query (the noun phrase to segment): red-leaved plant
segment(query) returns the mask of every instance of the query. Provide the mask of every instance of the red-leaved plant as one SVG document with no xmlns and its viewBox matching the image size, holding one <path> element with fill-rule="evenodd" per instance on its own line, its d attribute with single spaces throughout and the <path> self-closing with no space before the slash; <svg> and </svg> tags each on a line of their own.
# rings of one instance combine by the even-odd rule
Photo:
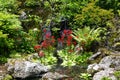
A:
<svg viewBox="0 0 120 80">
<path fill-rule="evenodd" d="M 61 43 L 63 47 L 70 47 L 72 45 L 76 46 L 77 43 L 76 42 L 71 35 L 72 34 L 72 30 L 67 29 L 69 30 L 66 29 L 64 30 L 63 31 L 63 32 L 60 38 L 57 39 L 59 43 Z"/>
<path fill-rule="evenodd" d="M 40 44 L 42 45 L 38 45 L 34 46 L 35 51 L 39 52 L 38 53 L 39 58 L 40 57 L 39 59 L 42 64 L 47 65 L 52 65 L 56 63 L 57 59 L 53 56 L 53 52 L 55 47 L 54 48 L 55 40 L 54 36 L 50 36 L 52 35 L 50 33 L 46 33 L 46 32 L 46 30 L 43 31 L 47 34 L 45 34 L 45 37 L 42 43 Z"/>
</svg>

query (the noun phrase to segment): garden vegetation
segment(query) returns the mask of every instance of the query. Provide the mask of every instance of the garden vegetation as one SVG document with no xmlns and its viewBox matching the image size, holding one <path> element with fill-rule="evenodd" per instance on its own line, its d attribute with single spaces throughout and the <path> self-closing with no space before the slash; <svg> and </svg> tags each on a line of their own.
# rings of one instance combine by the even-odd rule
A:
<svg viewBox="0 0 120 80">
<path fill-rule="evenodd" d="M 119 36 L 120 31 L 117 31 L 118 24 L 120 23 L 120 1 L 118 0 L 8 0 L 0 0 L 0 63 L 4 63 L 7 62 L 7 59 L 12 58 L 23 56 L 35 53 L 38 53 L 39 57 L 37 60 L 38 61 L 45 65 L 53 65 L 57 64 L 58 60 L 58 56 L 62 61 L 61 65 L 64 66 L 69 66 L 80 65 L 81 63 L 85 63 L 91 54 L 92 55 L 98 48 L 99 47 L 104 47 L 109 46 L 107 47 L 111 48 L 111 44 L 113 44 L 113 40 Z"/>
</svg>

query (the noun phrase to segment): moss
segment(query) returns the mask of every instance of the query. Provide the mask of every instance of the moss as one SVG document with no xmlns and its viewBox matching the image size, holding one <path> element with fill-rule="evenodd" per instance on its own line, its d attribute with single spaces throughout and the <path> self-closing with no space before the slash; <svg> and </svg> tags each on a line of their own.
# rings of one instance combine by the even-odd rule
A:
<svg viewBox="0 0 120 80">
<path fill-rule="evenodd" d="M 4 78 L 3 80 L 13 80 L 12 76 L 7 74 Z"/>
<path fill-rule="evenodd" d="M 115 71 L 114 74 L 117 79 L 120 80 L 120 71 Z"/>
</svg>

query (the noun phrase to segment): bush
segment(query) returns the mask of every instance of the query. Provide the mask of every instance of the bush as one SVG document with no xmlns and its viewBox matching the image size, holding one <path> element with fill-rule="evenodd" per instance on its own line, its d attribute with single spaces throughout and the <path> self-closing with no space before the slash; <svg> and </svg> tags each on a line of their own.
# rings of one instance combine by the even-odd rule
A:
<svg viewBox="0 0 120 80">
<path fill-rule="evenodd" d="M 36 41 L 32 39 L 33 37 L 31 34 L 24 31 L 23 30 L 22 25 L 21 27 L 21 22 L 19 20 L 17 15 L 11 14 L 7 12 L 0 12 L 0 53 L 1 53 L 0 55 L 5 57 L 9 57 L 9 53 L 10 54 L 16 50 L 16 52 L 30 53 L 34 51 L 33 46 L 36 42 L 34 42 Z"/>
<path fill-rule="evenodd" d="M 1 49 L 0 47 L 1 51 L 0 49 L 2 56 L 4 54 L 6 56 L 10 55 L 6 53 L 10 53 L 13 48 L 14 50 L 14 41 L 15 43 L 14 37 L 16 37 L 16 30 L 23 28 L 19 25 L 21 24 L 17 18 L 17 16 L 6 12 L 0 12 L 0 29 L 2 32 L 1 31 L 1 36 L 5 36 L 1 38 L 0 40 L 2 40 L 0 42 L 1 46 L 0 44 Z M 8 34 L 6 36 L 3 35 Z"/>
<path fill-rule="evenodd" d="M 84 26 L 99 27 L 100 26 L 101 27 L 105 27 L 107 22 L 111 20 L 114 16 L 114 15 L 111 10 L 108 10 L 102 9 L 99 7 L 95 5 L 95 2 L 91 2 L 93 3 L 90 3 L 85 7 L 82 9 L 82 13 L 81 14 L 77 14 L 74 19 L 76 25 L 79 26 L 84 27 Z"/>
<path fill-rule="evenodd" d="M 117 10 L 120 9 L 120 1 L 118 0 L 98 0 L 97 3 L 97 5 L 101 7 L 102 8 L 109 10 L 109 9 L 113 9 L 114 13 L 117 13 Z"/>
<path fill-rule="evenodd" d="M 0 0 L 0 11 L 5 11 L 12 12 L 16 12 L 19 4 L 20 3 L 16 0 L 8 0 L 10 1 L 6 0 Z"/>
<path fill-rule="evenodd" d="M 6 63 L 7 62 L 7 58 L 3 56 L 0 56 L 0 63 L 3 64 L 1 63 Z"/>
<path fill-rule="evenodd" d="M 7 45 L 7 38 L 8 40 L 7 34 L 3 34 L 2 30 L 1 32 L 0 30 L 0 52 L 1 54 L 0 55 L 7 55 L 3 53 L 5 52 L 3 51 L 7 51 L 5 49 L 10 45 Z M 2 59 L 1 58 L 1 60 L 2 60 Z"/>
</svg>

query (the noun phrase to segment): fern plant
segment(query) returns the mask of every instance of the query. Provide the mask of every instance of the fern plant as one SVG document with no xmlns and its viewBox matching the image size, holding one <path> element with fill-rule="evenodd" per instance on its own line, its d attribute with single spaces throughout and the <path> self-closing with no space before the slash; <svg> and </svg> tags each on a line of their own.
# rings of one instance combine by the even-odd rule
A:
<svg viewBox="0 0 120 80">
<path fill-rule="evenodd" d="M 85 28 L 81 29 L 74 30 L 72 35 L 75 40 L 79 43 L 79 45 L 85 48 L 91 47 L 90 46 L 93 41 L 100 41 L 101 40 L 100 35 L 100 33 L 105 29 L 100 28 L 94 29 L 90 29 L 90 27 L 83 27 Z"/>
</svg>

